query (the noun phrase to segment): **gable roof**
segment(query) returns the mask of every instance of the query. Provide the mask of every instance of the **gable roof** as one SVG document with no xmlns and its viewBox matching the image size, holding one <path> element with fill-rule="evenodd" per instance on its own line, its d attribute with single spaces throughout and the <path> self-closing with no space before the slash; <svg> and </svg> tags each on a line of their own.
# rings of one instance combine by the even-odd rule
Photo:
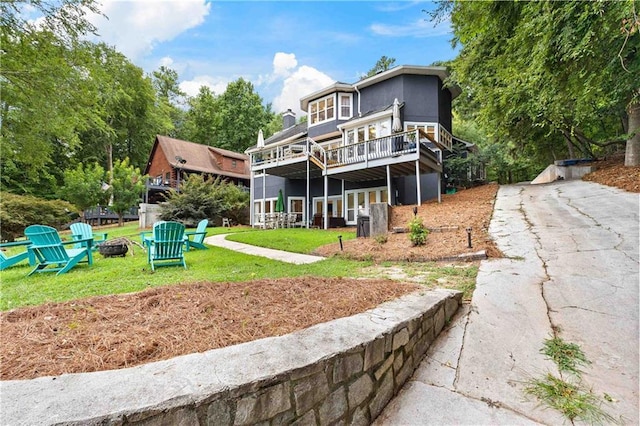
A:
<svg viewBox="0 0 640 426">
<path fill-rule="evenodd" d="M 170 165 L 175 168 L 179 168 L 186 171 L 212 174 L 243 179 L 250 179 L 248 155 L 243 154 L 224 149 L 172 138 L 157 134 L 145 172 L 146 174 L 159 146 Z M 226 170 L 222 166 L 223 164 L 219 157 L 224 157 L 243 161 L 244 167 L 237 171 Z M 181 158 L 187 161 L 182 164 L 180 164 L 177 158 Z"/>
</svg>

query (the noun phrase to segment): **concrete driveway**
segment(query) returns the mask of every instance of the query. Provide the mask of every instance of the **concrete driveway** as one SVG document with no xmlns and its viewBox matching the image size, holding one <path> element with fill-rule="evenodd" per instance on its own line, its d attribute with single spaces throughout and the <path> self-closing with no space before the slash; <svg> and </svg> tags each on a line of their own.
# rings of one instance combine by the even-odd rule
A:
<svg viewBox="0 0 640 426">
<path fill-rule="evenodd" d="M 578 344 L 591 362 L 583 371 L 583 380 L 600 398 L 608 397 L 602 408 L 625 424 L 638 424 L 639 404 L 639 210 L 639 196 L 609 187 L 580 181 L 561 181 L 550 184 L 502 186 L 499 190 L 489 231 L 506 257 L 482 261 L 472 303 L 440 336 L 413 377 L 377 420 L 377 425 L 422 424 L 561 424 L 570 422 L 553 410 L 542 406 L 522 392 L 526 381 L 549 372 L 558 375 L 555 365 L 540 353 L 544 340 L 556 334 L 567 342 Z"/>
</svg>

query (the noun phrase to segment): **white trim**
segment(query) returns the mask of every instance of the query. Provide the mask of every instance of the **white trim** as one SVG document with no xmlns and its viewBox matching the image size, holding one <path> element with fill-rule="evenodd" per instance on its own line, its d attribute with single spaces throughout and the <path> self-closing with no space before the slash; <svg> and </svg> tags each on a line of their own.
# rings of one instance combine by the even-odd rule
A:
<svg viewBox="0 0 640 426">
<path fill-rule="evenodd" d="M 354 119 L 346 123 L 338 124 L 337 128 L 342 131 L 362 126 L 368 124 L 373 121 L 380 121 L 381 119 L 388 118 L 392 117 L 392 110 L 385 110 L 365 117 Z"/>
<path fill-rule="evenodd" d="M 337 115 L 336 106 L 336 95 L 334 92 L 333 94 L 317 99 L 309 103 L 309 112 L 307 113 L 308 121 L 308 127 L 312 127 L 317 125 L 336 120 Z M 314 104 L 320 105 L 319 104 L 324 101 L 325 103 L 325 109 L 324 107 L 325 114 L 325 119 L 313 122 L 313 118 L 311 110 Z M 327 100 L 333 100 L 333 114 L 329 119 L 326 114 L 327 108 Z M 321 110 L 317 109 L 317 114 L 319 114 Z"/>
<path fill-rule="evenodd" d="M 352 118 L 354 114 L 353 95 L 352 93 L 338 93 L 337 96 L 338 100 L 337 105 L 338 103 L 338 120 L 347 120 Z M 341 101 L 343 96 L 348 97 L 349 101 L 349 115 L 342 115 L 342 106 Z"/>
</svg>

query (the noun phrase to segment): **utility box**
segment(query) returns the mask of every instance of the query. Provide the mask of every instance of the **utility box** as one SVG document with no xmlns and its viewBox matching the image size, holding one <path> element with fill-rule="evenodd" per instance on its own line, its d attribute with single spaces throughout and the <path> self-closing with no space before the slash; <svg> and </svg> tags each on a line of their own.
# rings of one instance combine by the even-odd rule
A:
<svg viewBox="0 0 640 426">
<path fill-rule="evenodd" d="M 391 215 L 390 206 L 386 203 L 372 203 L 369 208 L 370 216 L 370 236 L 375 238 L 380 235 L 386 235 L 389 230 L 389 219 Z"/>
<path fill-rule="evenodd" d="M 357 236 L 358 238 L 362 237 L 367 238 L 370 236 L 370 218 L 369 216 L 359 215 L 357 219 Z"/>
</svg>

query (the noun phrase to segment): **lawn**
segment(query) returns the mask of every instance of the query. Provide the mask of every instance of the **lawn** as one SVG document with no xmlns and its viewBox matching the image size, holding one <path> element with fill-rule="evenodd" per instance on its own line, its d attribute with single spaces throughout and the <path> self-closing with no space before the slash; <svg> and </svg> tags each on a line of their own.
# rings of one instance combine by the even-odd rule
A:
<svg viewBox="0 0 640 426">
<path fill-rule="evenodd" d="M 358 276 L 360 270 L 371 263 L 330 258 L 313 264 L 303 265 L 294 265 L 214 247 L 207 250 L 192 250 L 185 254 L 188 270 L 178 267 L 159 268 L 153 273 L 147 262 L 146 255 L 140 247 L 133 246 L 134 256 L 128 254 L 124 257 L 105 258 L 95 251 L 93 265 L 80 264 L 64 275 L 47 274 L 43 273 L 27 277 L 32 267 L 25 262 L 18 266 L 2 271 L 0 310 L 4 311 L 22 306 L 39 305 L 48 302 L 66 301 L 91 296 L 136 292 L 148 288 L 183 283 L 208 282 L 228 282 L 249 281 L 255 279 L 306 276 L 335 277 L 349 277 Z M 337 241 L 337 236 L 332 232 L 317 230 L 296 230 L 292 229 L 265 231 L 242 227 L 226 228 L 208 228 L 208 235 L 224 233 L 243 233 L 248 238 L 241 240 L 253 243 L 258 240 L 268 241 L 270 247 L 302 252 L 308 252 L 321 245 Z M 108 233 L 108 238 L 127 237 L 134 241 L 139 241 L 139 230 L 136 222 L 122 227 L 106 227 L 99 230 Z M 345 232 L 344 238 L 351 238 Z M 62 233 L 63 238 L 69 233 Z"/>
</svg>

